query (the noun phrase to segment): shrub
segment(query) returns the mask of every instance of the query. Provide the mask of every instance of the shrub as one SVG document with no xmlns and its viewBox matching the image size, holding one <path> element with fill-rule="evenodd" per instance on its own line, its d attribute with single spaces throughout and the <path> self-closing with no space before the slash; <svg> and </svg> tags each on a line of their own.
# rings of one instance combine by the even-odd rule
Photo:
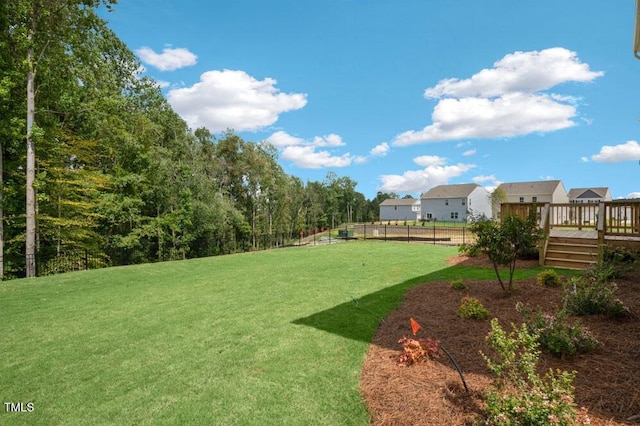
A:
<svg viewBox="0 0 640 426">
<path fill-rule="evenodd" d="M 461 279 L 455 279 L 457 280 L 453 280 L 450 285 L 452 289 L 459 290 L 465 290 L 466 288 L 466 286 L 463 280 Z"/>
<path fill-rule="evenodd" d="M 603 246 L 602 264 L 611 266 L 611 278 L 617 278 L 633 270 L 635 262 L 637 262 L 640 258 L 640 252 L 622 247 Z"/>
<path fill-rule="evenodd" d="M 563 288 L 563 303 L 566 310 L 570 313 L 578 315 L 585 315 L 604 314 L 610 317 L 620 317 L 629 315 L 630 311 L 621 300 L 615 297 L 617 287 L 615 283 L 609 283 L 584 277 L 572 277 Z"/>
<path fill-rule="evenodd" d="M 538 309 L 533 312 L 525 305 L 518 303 L 515 307 L 521 315 L 530 332 L 538 336 L 538 342 L 556 356 L 571 356 L 577 353 L 585 353 L 591 351 L 599 346 L 600 342 L 579 321 L 569 322 L 566 311 L 561 311 L 556 315 L 545 313 Z"/>
<path fill-rule="evenodd" d="M 407 337 L 403 337 L 398 341 L 402 346 L 404 348 L 397 361 L 397 365 L 402 366 L 409 366 L 415 363 L 422 362 L 432 358 L 438 357 L 439 341 L 429 338 L 423 338 L 415 339 Z"/>
<path fill-rule="evenodd" d="M 397 360 L 397 365 L 402 366 L 409 366 L 415 363 L 425 361 L 431 358 L 435 358 L 439 356 L 439 341 L 431 338 L 421 338 L 415 339 L 404 336 L 397 342 L 402 345 L 403 349 Z M 419 324 L 414 318 L 410 318 L 410 323 L 414 337 L 421 328 Z"/>
<path fill-rule="evenodd" d="M 458 252 L 464 255 L 471 257 L 477 257 L 480 253 L 480 249 L 476 244 L 462 243 L 458 248 Z"/>
<path fill-rule="evenodd" d="M 517 259 L 534 251 L 543 234 L 536 221 L 535 209 L 531 209 L 527 219 L 523 219 L 517 216 L 508 216 L 499 222 L 482 217 L 472 219 L 470 227 L 471 232 L 475 234 L 476 240 L 471 249 L 484 252 L 492 263 L 495 272 L 502 289 L 509 292 L 513 290 L 513 278 Z M 498 266 L 506 266 L 509 270 L 509 278 L 506 286 L 498 270 Z"/>
<path fill-rule="evenodd" d="M 497 354 L 497 359 L 493 360 L 483 353 L 481 353 L 489 369 L 498 377 L 493 389 L 486 390 L 485 424 L 498 425 L 541 425 L 554 424 L 563 425 L 588 424 L 589 420 L 584 408 L 579 414 L 573 396 L 573 381 L 576 373 L 550 370 L 542 377 L 537 374 L 537 364 L 539 357 L 537 335 L 530 332 L 525 323 L 520 328 L 512 324 L 512 330 L 508 335 L 500 326 L 496 318 L 491 323 L 491 330 L 486 338 L 492 348 Z"/>
<path fill-rule="evenodd" d="M 461 303 L 458 309 L 458 314 L 464 319 L 474 319 L 483 320 L 488 318 L 489 312 L 477 298 L 467 296 L 461 299 Z"/>
<path fill-rule="evenodd" d="M 548 269 L 541 272 L 537 276 L 537 280 L 538 284 L 547 287 L 556 287 L 560 286 L 560 278 L 555 270 L 551 269 Z"/>
</svg>

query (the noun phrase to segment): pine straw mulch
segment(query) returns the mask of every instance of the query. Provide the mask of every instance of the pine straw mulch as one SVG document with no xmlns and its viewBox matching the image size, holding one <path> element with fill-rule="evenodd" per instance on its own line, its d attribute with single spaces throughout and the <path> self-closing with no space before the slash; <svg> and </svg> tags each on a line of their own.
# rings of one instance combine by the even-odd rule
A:
<svg viewBox="0 0 640 426">
<path fill-rule="evenodd" d="M 483 392 L 492 382 L 492 377 L 479 353 L 492 354 L 484 339 L 490 329 L 489 321 L 462 320 L 456 313 L 461 298 L 466 295 L 478 298 L 490 312 L 490 318 L 497 317 L 505 331 L 511 331 L 510 323 L 520 324 L 522 320 L 515 308 L 516 302 L 521 301 L 532 307 L 539 306 L 549 312 L 556 312 L 561 300 L 562 289 L 538 286 L 535 279 L 517 282 L 517 289 L 511 296 L 505 296 L 497 281 L 465 281 L 467 289 L 462 291 L 450 289 L 450 282 L 434 282 L 419 286 L 408 292 L 402 305 L 381 324 L 367 353 L 361 377 L 361 391 L 371 414 L 373 425 L 470 425 L 479 419 L 483 409 Z M 539 363 L 542 373 L 550 368 L 578 372 L 574 381 L 576 404 L 587 408 L 593 425 L 627 425 L 640 423 L 640 271 L 615 280 L 618 287 L 617 295 L 634 314 L 629 318 L 613 320 L 600 315 L 579 318 L 603 344 L 597 352 L 561 359 L 543 351 Z M 397 341 L 403 336 L 411 336 L 409 317 L 415 318 L 422 327 L 417 336 L 439 339 L 441 345 L 453 355 L 463 372 L 469 391 L 465 392 L 461 379 L 451 361 L 443 354 L 438 359 L 407 367 L 396 366 L 396 360 L 401 348 Z M 458 256 L 449 262 L 488 266 L 483 259 Z M 524 262 L 517 267 L 527 267 Z"/>
</svg>

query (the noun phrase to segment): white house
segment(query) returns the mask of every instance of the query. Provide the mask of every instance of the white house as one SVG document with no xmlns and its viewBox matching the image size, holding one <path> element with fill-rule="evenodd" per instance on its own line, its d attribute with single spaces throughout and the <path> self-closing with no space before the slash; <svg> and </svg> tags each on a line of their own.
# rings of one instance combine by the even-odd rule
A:
<svg viewBox="0 0 640 426">
<path fill-rule="evenodd" d="M 414 199 L 386 199 L 379 205 L 380 211 L 380 220 L 410 220 L 412 221 L 420 219 L 420 211 L 421 205 L 420 200 Z"/>
<path fill-rule="evenodd" d="M 474 183 L 468 184 L 440 185 L 431 189 L 421 196 L 421 204 L 422 218 L 426 220 L 466 222 L 470 216 L 486 215 L 488 218 L 491 214 L 491 207 L 488 191 L 483 187 Z"/>
</svg>

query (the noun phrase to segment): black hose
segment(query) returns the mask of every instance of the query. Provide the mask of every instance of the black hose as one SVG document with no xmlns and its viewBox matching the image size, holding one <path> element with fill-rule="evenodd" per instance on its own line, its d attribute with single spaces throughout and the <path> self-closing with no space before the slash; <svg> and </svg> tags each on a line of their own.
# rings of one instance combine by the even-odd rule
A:
<svg viewBox="0 0 640 426">
<path fill-rule="evenodd" d="M 460 377 L 466 392 L 468 393 L 469 391 L 462 371 L 458 364 L 452 355 L 441 345 L 439 346 L 443 351 L 446 355 L 447 355 L 454 365 Z"/>
</svg>

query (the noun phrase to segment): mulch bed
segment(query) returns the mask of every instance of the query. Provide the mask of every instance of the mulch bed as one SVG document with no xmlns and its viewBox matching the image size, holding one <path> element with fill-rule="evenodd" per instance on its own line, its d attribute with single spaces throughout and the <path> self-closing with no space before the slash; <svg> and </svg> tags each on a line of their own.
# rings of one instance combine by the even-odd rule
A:
<svg viewBox="0 0 640 426">
<path fill-rule="evenodd" d="M 489 321 L 463 320 L 456 313 L 462 297 L 468 295 L 479 299 L 490 312 L 490 318 L 498 318 L 503 329 L 510 331 L 510 323 L 519 324 L 523 321 L 514 306 L 520 301 L 532 307 L 538 306 L 549 312 L 556 312 L 561 302 L 562 289 L 538 286 L 535 279 L 517 282 L 517 288 L 512 295 L 505 295 L 497 281 L 467 281 L 462 277 L 468 289 L 461 291 L 451 289 L 449 282 L 436 282 L 418 286 L 407 293 L 404 302 L 380 326 L 369 349 L 364 363 L 361 381 L 361 392 L 371 413 L 373 425 L 472 425 L 480 419 L 484 405 L 483 391 L 492 383 L 493 378 L 479 352 L 492 354 L 484 339 L 490 329 Z M 587 408 L 593 425 L 640 425 L 640 271 L 615 280 L 618 287 L 617 295 L 632 312 L 632 316 L 624 319 L 609 319 L 602 315 L 580 317 L 580 321 L 604 344 L 595 352 L 562 359 L 543 350 L 539 364 L 542 373 L 550 368 L 578 372 L 575 381 L 575 399 L 578 406 Z M 395 363 L 402 347 L 396 342 L 403 336 L 411 336 L 409 317 L 415 318 L 423 328 L 417 336 L 439 339 L 441 345 L 452 354 L 463 371 L 469 392 L 465 391 L 459 374 L 446 356 L 408 367 L 400 367 Z M 486 260 L 481 258 L 467 258 L 459 256 L 449 262 L 488 266 Z M 527 267 L 529 263 L 522 263 L 517 267 Z"/>
</svg>

